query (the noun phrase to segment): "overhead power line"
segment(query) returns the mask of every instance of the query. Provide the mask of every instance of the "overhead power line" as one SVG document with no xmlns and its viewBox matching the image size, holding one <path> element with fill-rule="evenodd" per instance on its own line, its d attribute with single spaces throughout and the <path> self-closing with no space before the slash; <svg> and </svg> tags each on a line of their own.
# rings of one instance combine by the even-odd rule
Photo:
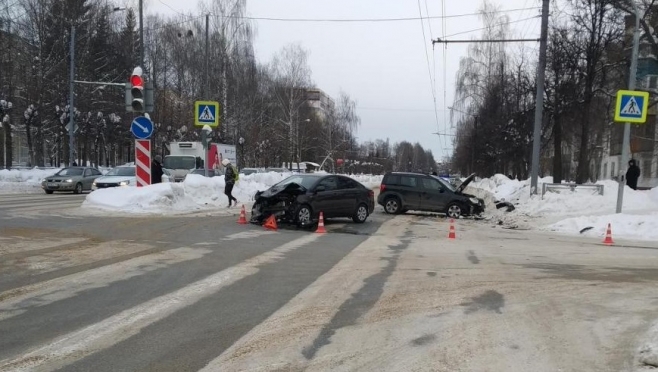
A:
<svg viewBox="0 0 658 372">
<path fill-rule="evenodd" d="M 332 19 L 310 18 L 284 18 L 266 17 L 244 16 L 222 16 L 225 18 L 235 18 L 251 20 L 273 21 L 284 22 L 391 22 L 412 21 L 436 19 L 442 19 L 474 16 L 478 16 L 482 13 L 464 13 L 466 14 L 451 15 L 447 16 L 443 15 L 439 16 L 412 17 L 396 18 L 376 18 L 354 19 Z M 492 13 L 507 13 L 527 10 L 536 9 L 540 9 L 537 7 L 532 7 L 530 8 L 522 8 L 498 11 Z"/>
</svg>

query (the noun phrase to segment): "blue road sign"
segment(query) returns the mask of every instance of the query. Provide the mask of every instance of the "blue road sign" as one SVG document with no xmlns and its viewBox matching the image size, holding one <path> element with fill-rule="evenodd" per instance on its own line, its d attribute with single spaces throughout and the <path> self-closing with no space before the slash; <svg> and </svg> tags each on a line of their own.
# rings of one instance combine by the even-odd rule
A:
<svg viewBox="0 0 658 372">
<path fill-rule="evenodd" d="M 219 124 L 219 103 L 214 101 L 195 101 L 195 126 L 201 126 L 208 125 L 211 127 L 217 127 Z"/>
<path fill-rule="evenodd" d="M 151 137 L 153 130 L 153 125 L 152 121 L 148 118 L 143 116 L 141 116 L 134 119 L 131 124 L 131 131 L 135 138 L 140 139 L 148 139 Z"/>
<path fill-rule="evenodd" d="M 617 94 L 617 99 L 614 120 L 618 122 L 643 123 L 646 122 L 646 118 L 648 109 L 649 94 L 648 92 L 634 91 L 620 90 Z"/>
</svg>

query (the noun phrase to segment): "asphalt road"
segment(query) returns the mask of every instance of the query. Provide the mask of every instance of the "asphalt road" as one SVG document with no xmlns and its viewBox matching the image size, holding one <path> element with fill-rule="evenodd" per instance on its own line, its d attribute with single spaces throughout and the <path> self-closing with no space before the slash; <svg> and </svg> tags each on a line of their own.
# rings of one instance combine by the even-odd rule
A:
<svg viewBox="0 0 658 372">
<path fill-rule="evenodd" d="M 85 215 L 78 208 L 84 195 L 0 195 L 0 371 L 322 371 L 326 370 L 403 371 L 617 371 L 631 368 L 635 362 L 635 349 L 657 313 L 658 245 L 632 242 L 608 248 L 595 241 L 499 228 L 494 221 L 457 221 L 457 240 L 447 240 L 448 221 L 422 215 L 386 216 L 379 210 L 362 226 L 347 220 L 329 221 L 327 235 L 289 228 L 271 232 L 258 226 L 237 224 L 235 215 L 225 216 L 203 213 L 173 217 L 104 217 Z"/>
</svg>

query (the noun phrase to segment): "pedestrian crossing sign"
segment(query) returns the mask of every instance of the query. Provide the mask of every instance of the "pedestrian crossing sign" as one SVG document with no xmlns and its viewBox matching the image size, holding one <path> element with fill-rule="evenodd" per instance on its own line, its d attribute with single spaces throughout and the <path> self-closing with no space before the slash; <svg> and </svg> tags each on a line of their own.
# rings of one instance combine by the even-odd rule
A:
<svg viewBox="0 0 658 372">
<path fill-rule="evenodd" d="M 617 93 L 616 107 L 614 120 L 617 122 L 632 123 L 645 123 L 647 115 L 649 98 L 649 93 L 640 91 L 619 90 Z"/>
<path fill-rule="evenodd" d="M 202 127 L 205 125 L 212 127 L 217 127 L 219 124 L 220 107 L 218 102 L 214 101 L 196 101 L 194 110 L 195 114 L 195 126 Z"/>
</svg>

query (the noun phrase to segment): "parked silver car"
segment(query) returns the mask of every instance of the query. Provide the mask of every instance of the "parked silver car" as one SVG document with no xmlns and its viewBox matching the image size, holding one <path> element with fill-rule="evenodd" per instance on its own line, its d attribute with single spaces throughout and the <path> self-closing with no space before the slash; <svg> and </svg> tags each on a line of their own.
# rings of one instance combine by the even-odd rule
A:
<svg viewBox="0 0 658 372">
<path fill-rule="evenodd" d="M 61 170 L 52 176 L 50 176 L 42 180 L 42 187 L 46 194 L 51 194 L 55 191 L 67 191 L 79 194 L 86 190 L 91 190 L 94 180 L 102 176 L 102 173 L 97 169 L 89 167 L 69 167 Z"/>
</svg>

